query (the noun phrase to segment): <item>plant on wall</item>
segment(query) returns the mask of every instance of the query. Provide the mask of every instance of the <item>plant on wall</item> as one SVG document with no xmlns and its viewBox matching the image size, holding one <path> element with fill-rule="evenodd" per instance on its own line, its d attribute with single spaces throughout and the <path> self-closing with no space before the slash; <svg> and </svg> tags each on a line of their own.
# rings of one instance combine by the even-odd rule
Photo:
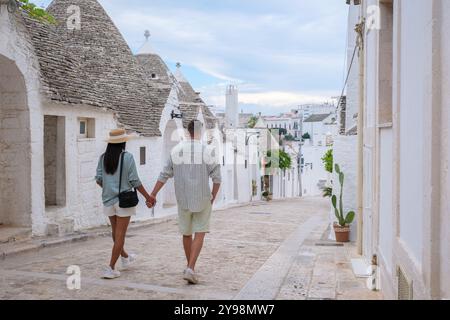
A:
<svg viewBox="0 0 450 320">
<path fill-rule="evenodd" d="M 250 128 L 254 128 L 258 120 L 259 119 L 255 116 L 252 116 L 248 121 L 248 127 Z"/>
<path fill-rule="evenodd" d="M 272 195 L 270 191 L 270 173 L 271 169 L 277 169 L 285 170 L 291 168 L 292 160 L 289 154 L 282 150 L 268 150 L 264 158 L 264 166 L 265 170 L 264 181 L 264 191 L 262 195 L 267 201 L 271 200 Z"/>
<path fill-rule="evenodd" d="M 282 150 L 269 150 L 266 154 L 265 168 L 278 168 L 283 170 L 291 168 L 292 162 L 292 160 L 289 154 Z"/>
<path fill-rule="evenodd" d="M 306 133 L 302 135 L 302 139 L 305 140 L 310 139 L 311 138 L 309 133 L 307 131 Z"/>
<path fill-rule="evenodd" d="M 339 207 L 337 203 L 337 199 L 336 195 L 332 195 L 332 203 L 339 226 L 344 227 L 345 227 L 352 223 L 355 217 L 355 212 L 351 211 L 344 215 L 343 202 L 342 197 L 343 199 L 343 191 L 344 179 L 345 177 L 338 164 L 335 165 L 335 170 L 339 177 L 340 188 L 339 203 Z"/>
<path fill-rule="evenodd" d="M 324 164 L 325 170 L 330 173 L 334 172 L 333 171 L 333 149 L 329 149 L 322 158 L 322 160 Z"/>
<path fill-rule="evenodd" d="M 28 14 L 28 16 L 42 22 L 47 22 L 52 24 L 56 24 L 56 19 L 51 15 L 44 9 L 39 7 L 30 1 L 28 0 L 12 0 L 9 5 L 14 4 L 14 9 L 18 7 L 19 8 L 23 11 Z"/>
<path fill-rule="evenodd" d="M 288 133 L 285 137 L 284 135 L 284 140 L 289 141 L 295 141 L 295 137 L 293 135 L 289 134 Z"/>
</svg>

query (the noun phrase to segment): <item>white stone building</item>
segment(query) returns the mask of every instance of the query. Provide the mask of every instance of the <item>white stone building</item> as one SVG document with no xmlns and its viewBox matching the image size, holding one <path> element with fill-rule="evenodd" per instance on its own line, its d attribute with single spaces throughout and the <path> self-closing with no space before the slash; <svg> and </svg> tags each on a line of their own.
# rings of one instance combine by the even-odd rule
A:
<svg viewBox="0 0 450 320">
<path fill-rule="evenodd" d="M 322 104 L 308 104 L 300 105 L 298 109 L 299 114 L 304 122 L 304 120 L 305 120 L 312 115 L 317 114 L 321 114 L 334 113 L 336 109 L 336 108 L 333 104 L 329 103 L 326 103 Z"/>
<path fill-rule="evenodd" d="M 330 179 L 329 173 L 325 169 L 322 159 L 327 151 L 332 148 L 334 139 L 337 133 L 337 129 L 336 116 L 331 113 L 324 114 L 313 114 L 303 121 L 302 129 L 303 129 L 302 135 L 308 134 L 310 138 L 304 140 L 301 149 L 302 177 L 302 196 L 319 196 L 323 194 L 323 188 L 326 186 Z"/>
<path fill-rule="evenodd" d="M 298 110 L 293 110 L 290 112 L 284 113 L 277 116 L 264 116 L 263 118 L 266 124 L 268 129 L 282 129 L 286 130 L 287 134 L 291 135 L 293 137 L 298 140 L 301 138 L 301 132 L 302 128 L 301 127 L 302 119 L 300 114 Z"/>
<path fill-rule="evenodd" d="M 111 128 L 123 127 L 137 137 L 127 144 L 127 149 L 134 155 L 143 183 L 149 188 L 153 185 L 172 146 L 185 135 L 183 127 L 190 119 L 198 118 L 214 132 L 215 120 L 208 108 L 179 71 L 175 76 L 171 74 L 161 58 L 150 50 L 147 43 L 135 57 L 118 30 L 98 2 L 94 0 L 54 0 L 47 9 L 60 23 L 55 26 L 33 21 L 20 12 L 10 13 L 2 3 L 0 13 L 0 181 L 1 195 L 0 226 L 25 228 L 35 235 L 60 235 L 101 225 L 107 222 L 102 212 L 101 193 L 93 178 L 98 159 L 106 146 L 105 138 Z M 169 185 L 162 194 L 154 213 L 156 217 L 171 213 L 175 202 L 173 188 Z M 153 212 L 141 201 L 136 220 L 151 219 Z M 80 9 L 79 25 L 72 25 L 72 12 L 67 9 L 74 5 Z M 180 113 L 184 119 L 177 118 Z"/>
<path fill-rule="evenodd" d="M 363 0 L 360 5 L 354 5 L 351 0 L 349 33 L 355 28 L 355 23 L 364 21 L 365 25 L 360 25 L 359 54 L 361 68 L 353 72 L 362 74 L 357 93 L 362 97 L 357 113 L 360 125 L 358 131 L 362 147 L 356 148 L 361 160 L 357 168 L 362 174 L 358 206 L 361 220 L 359 224 L 361 252 L 368 262 L 376 255 L 380 273 L 380 285 L 383 295 L 387 298 L 420 299 L 450 299 L 450 173 L 448 164 L 450 160 L 450 80 L 450 40 L 446 32 L 450 27 L 450 2 L 445 0 L 424 1 L 420 0 L 393 0 L 389 1 Z M 358 96 L 352 95 L 356 102 Z"/>
</svg>

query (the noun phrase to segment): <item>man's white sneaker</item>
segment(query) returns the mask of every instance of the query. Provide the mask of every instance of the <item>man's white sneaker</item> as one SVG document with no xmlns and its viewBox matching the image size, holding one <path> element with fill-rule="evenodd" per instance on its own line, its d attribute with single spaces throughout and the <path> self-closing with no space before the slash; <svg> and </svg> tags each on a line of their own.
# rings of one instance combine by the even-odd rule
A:
<svg viewBox="0 0 450 320">
<path fill-rule="evenodd" d="M 102 278 L 105 279 L 114 279 L 120 277 L 120 272 L 118 270 L 114 270 L 109 266 L 107 267 L 106 267 L 103 273 Z"/>
<path fill-rule="evenodd" d="M 185 270 L 183 279 L 187 281 L 191 284 L 196 284 L 198 283 L 198 279 L 195 273 L 192 269 L 189 268 Z"/>
<path fill-rule="evenodd" d="M 129 253 L 128 258 L 121 257 L 122 268 L 120 269 L 125 270 L 126 270 L 133 264 L 134 264 L 137 259 L 137 255 L 135 254 L 130 254 Z"/>
</svg>

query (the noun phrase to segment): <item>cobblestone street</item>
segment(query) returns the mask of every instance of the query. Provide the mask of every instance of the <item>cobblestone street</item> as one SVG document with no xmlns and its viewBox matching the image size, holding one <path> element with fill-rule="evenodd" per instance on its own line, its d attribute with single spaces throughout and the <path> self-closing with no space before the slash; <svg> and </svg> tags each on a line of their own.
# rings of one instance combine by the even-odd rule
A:
<svg viewBox="0 0 450 320">
<path fill-rule="evenodd" d="M 259 202 L 251 205 L 213 212 L 212 231 L 207 237 L 197 268 L 200 278 L 200 285 L 190 286 L 181 278 L 185 260 L 176 220 L 170 221 L 130 230 L 126 242 L 127 251 L 139 254 L 138 261 L 129 271 L 124 271 L 119 279 L 109 281 L 100 279 L 101 269 L 108 263 L 112 240 L 107 236 L 100 236 L 84 241 L 73 242 L 12 255 L 0 261 L 0 299 L 234 299 L 379 299 L 380 295 L 365 288 L 365 279 L 355 279 L 351 269 L 350 258 L 354 257 L 354 248 L 351 244 L 340 247 L 325 245 L 324 235 L 328 226 L 329 201 L 319 198 L 305 198 L 265 203 Z M 66 270 L 72 264 L 81 268 L 81 290 L 68 290 L 66 284 Z"/>
</svg>

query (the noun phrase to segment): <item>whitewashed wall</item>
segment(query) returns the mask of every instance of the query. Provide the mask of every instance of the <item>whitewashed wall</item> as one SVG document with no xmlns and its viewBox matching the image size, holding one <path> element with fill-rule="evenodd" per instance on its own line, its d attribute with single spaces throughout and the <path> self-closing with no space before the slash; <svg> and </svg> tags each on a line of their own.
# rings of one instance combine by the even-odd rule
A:
<svg viewBox="0 0 450 320">
<path fill-rule="evenodd" d="M 379 194 L 379 247 L 378 251 L 379 257 L 385 264 L 390 277 L 392 277 L 393 255 L 393 241 L 395 232 L 394 227 L 393 204 L 393 151 L 392 128 L 386 128 L 380 131 L 380 165 L 379 169 L 380 173 Z"/>
<path fill-rule="evenodd" d="M 378 130 L 370 130 L 377 115 L 378 98 L 384 94 L 378 90 L 377 66 L 380 57 L 377 51 L 377 33 L 371 30 L 366 39 L 366 98 L 365 137 L 365 144 L 373 150 L 373 158 L 367 157 L 369 163 L 364 165 L 373 168 L 374 184 L 365 176 L 364 188 L 373 201 L 378 224 L 371 227 L 380 258 L 382 289 L 386 298 L 395 298 L 397 287 L 396 271 L 399 266 L 413 284 L 414 299 L 449 298 L 448 271 L 449 260 L 448 241 L 448 191 L 449 109 L 446 97 L 449 91 L 448 72 L 445 72 L 449 61 L 449 38 L 441 35 L 450 25 L 449 19 L 450 7 L 446 1 L 430 1 L 410 0 L 406 1 L 394 1 L 394 42 L 393 91 L 392 166 L 389 162 L 390 134 L 388 127 L 381 127 L 379 144 L 369 145 L 377 138 L 369 136 Z M 392 194 L 392 220 L 389 216 L 389 198 Z M 376 0 L 367 0 L 364 5 L 379 4 Z M 381 188 L 378 199 L 377 187 Z M 389 194 L 390 184 L 394 190 Z"/>
<path fill-rule="evenodd" d="M 54 225 L 63 229 L 58 232 L 67 232 L 98 226 L 106 223 L 106 219 L 102 213 L 101 190 L 96 184 L 94 178 L 99 157 L 106 149 L 106 140 L 110 130 L 117 127 L 116 122 L 112 113 L 99 110 L 86 106 L 69 106 L 64 104 L 46 103 L 44 111 L 44 115 L 64 117 L 65 121 L 65 172 L 66 202 L 65 206 L 51 207 L 46 208 L 45 223 Z M 95 119 L 95 138 L 79 138 L 79 117 Z M 40 193 L 44 194 L 44 188 Z"/>
<path fill-rule="evenodd" d="M 1 5 L 0 16 L 0 58 L 7 59 L 21 72 L 25 84 L 27 107 L 29 113 L 28 118 L 34 120 L 30 122 L 28 130 L 22 138 L 28 139 L 31 152 L 27 155 L 22 155 L 28 159 L 28 168 L 22 168 L 25 172 L 29 171 L 29 177 L 25 177 L 27 185 L 28 195 L 20 193 L 16 193 L 18 199 L 10 199 L 10 201 L 21 202 L 27 202 L 26 208 L 21 208 L 24 210 L 23 214 L 28 215 L 19 224 L 27 226 L 32 226 L 34 234 L 43 234 L 45 230 L 45 224 L 43 223 L 44 203 L 44 195 L 39 191 L 43 190 L 44 184 L 44 178 L 41 168 L 43 164 L 43 120 L 40 100 L 39 95 L 39 75 L 38 64 L 28 37 L 28 33 L 19 16 L 9 14 L 5 5 Z M 2 100 L 2 105 L 6 102 Z"/>
<path fill-rule="evenodd" d="M 331 147 L 327 147 L 313 146 L 306 144 L 302 148 L 302 153 L 304 161 L 304 166 L 302 176 L 302 182 L 303 196 L 319 196 L 323 194 L 323 191 L 319 187 L 319 182 L 328 180 L 328 174 L 325 169 L 322 160 L 322 158 L 325 154 Z"/>
<path fill-rule="evenodd" d="M 351 211 L 357 212 L 357 153 L 354 151 L 357 150 L 357 136 L 340 136 L 335 137 L 333 149 L 334 164 L 339 164 L 341 171 L 345 174 L 343 194 L 344 213 Z M 338 176 L 334 171 L 332 176 L 333 188 L 333 193 L 339 198 L 340 190 L 340 186 Z M 351 241 L 356 241 L 357 233 L 357 217 L 351 226 L 351 232 L 350 236 Z M 336 221 L 333 209 L 331 210 L 330 217 L 332 221 Z"/>
<path fill-rule="evenodd" d="M 442 20 L 441 31 L 438 36 L 442 44 L 441 49 L 442 65 L 441 77 L 442 89 L 442 112 L 441 116 L 442 120 L 442 139 L 441 144 L 442 160 L 440 168 L 442 178 L 440 223 L 435 232 L 439 232 L 440 238 L 440 252 L 437 254 L 441 257 L 439 266 L 440 272 L 440 293 L 444 299 L 450 299 L 450 203 L 449 199 L 450 191 L 450 98 L 450 43 L 448 36 L 444 30 L 450 30 L 450 1 L 440 0 L 441 7 L 440 8 Z"/>
</svg>

